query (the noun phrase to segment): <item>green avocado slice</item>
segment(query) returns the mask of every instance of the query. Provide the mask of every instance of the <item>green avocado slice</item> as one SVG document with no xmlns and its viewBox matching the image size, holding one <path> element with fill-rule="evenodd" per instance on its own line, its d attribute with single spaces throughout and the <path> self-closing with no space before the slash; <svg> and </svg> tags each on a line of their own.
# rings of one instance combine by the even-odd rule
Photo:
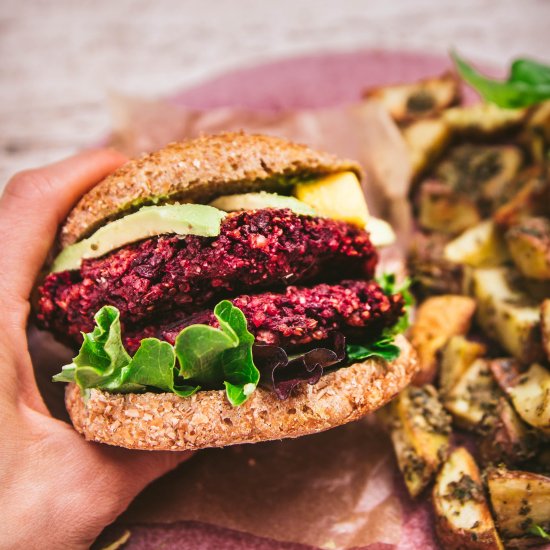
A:
<svg viewBox="0 0 550 550">
<path fill-rule="evenodd" d="M 225 212 L 211 206 L 195 204 L 146 206 L 134 213 L 109 223 L 99 229 L 90 237 L 65 248 L 57 257 L 51 266 L 51 273 L 56 272 L 79 269 L 83 259 L 97 258 L 125 245 L 151 237 L 163 234 L 192 235 L 211 237 L 219 236 L 222 219 L 226 216 Z"/>
<path fill-rule="evenodd" d="M 254 192 L 242 194 L 226 195 L 219 197 L 209 204 L 221 210 L 228 212 L 243 210 L 255 210 L 265 208 L 288 208 L 297 214 L 314 216 L 317 215 L 316 211 L 308 205 L 294 197 L 265 192 Z"/>
</svg>

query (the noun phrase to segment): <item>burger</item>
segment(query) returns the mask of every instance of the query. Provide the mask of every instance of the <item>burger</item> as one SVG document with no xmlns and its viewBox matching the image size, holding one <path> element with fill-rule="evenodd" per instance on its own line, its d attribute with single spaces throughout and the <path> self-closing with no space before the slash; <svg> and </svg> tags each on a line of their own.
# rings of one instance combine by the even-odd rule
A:
<svg viewBox="0 0 550 550">
<path fill-rule="evenodd" d="M 36 314 L 39 325 L 76 350 L 74 358 L 53 380 L 66 383 L 66 405 L 74 427 L 89 440 L 123 447 L 150 450 L 187 450 L 301 436 L 325 430 L 357 419 L 385 404 L 409 383 L 416 369 L 416 357 L 402 333 L 406 327 L 408 295 L 389 274 L 375 279 L 378 254 L 367 229 L 374 225 L 361 190 L 361 169 L 356 163 L 274 137 L 229 133 L 174 144 L 125 164 L 81 198 L 60 229 L 56 256 L 38 290 Z"/>
</svg>

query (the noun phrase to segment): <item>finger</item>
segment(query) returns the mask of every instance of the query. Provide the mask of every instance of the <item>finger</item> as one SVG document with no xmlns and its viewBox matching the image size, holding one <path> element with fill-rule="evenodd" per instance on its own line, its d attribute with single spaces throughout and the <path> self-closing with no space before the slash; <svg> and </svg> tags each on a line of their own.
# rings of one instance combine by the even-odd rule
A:
<svg viewBox="0 0 550 550">
<path fill-rule="evenodd" d="M 111 473 L 111 488 L 113 483 L 118 485 L 116 496 L 113 506 L 111 522 L 125 510 L 134 498 L 153 481 L 173 470 L 193 456 L 194 452 L 188 451 L 134 451 L 118 448 L 112 448 L 107 450 L 110 459 Z"/>
<path fill-rule="evenodd" d="M 85 192 L 125 162 L 126 158 L 118 152 L 104 149 L 87 151 L 67 159 L 44 167 L 23 172 L 13 177 L 7 185 L 3 195 L 0 199 L 0 242 L 4 243 L 0 259 L 0 289 L 4 295 L 28 299 L 33 283 L 54 241 L 60 223 L 80 197 Z"/>
</svg>

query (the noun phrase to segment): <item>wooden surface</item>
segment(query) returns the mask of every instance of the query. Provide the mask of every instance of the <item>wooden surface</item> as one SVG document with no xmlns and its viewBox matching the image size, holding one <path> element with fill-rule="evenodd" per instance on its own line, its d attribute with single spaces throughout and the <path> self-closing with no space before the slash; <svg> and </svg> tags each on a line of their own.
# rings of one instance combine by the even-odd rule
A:
<svg viewBox="0 0 550 550">
<path fill-rule="evenodd" d="M 388 3 L 365 0 L 280 0 L 270 3 L 253 0 L 62 0 L 0 0 L 0 187 L 13 172 L 57 159 L 98 141 L 109 129 L 108 94 L 112 92 L 151 97 L 169 93 L 239 66 L 259 63 L 276 58 L 321 51 L 342 51 L 373 47 L 445 53 L 452 45 L 466 56 L 501 67 L 518 54 L 542 58 L 550 56 L 550 2 L 543 0 L 465 0 L 394 0 Z"/>
</svg>

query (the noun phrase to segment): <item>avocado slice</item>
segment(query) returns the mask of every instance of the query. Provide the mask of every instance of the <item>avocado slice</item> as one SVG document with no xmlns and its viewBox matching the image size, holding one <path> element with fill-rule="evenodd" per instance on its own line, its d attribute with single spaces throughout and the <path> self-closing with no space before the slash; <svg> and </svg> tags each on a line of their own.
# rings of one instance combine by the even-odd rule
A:
<svg viewBox="0 0 550 550">
<path fill-rule="evenodd" d="M 56 272 L 79 269 L 83 259 L 97 258 L 125 245 L 151 237 L 163 234 L 192 235 L 211 237 L 219 236 L 221 223 L 226 214 L 220 210 L 210 206 L 195 204 L 146 206 L 134 213 L 109 223 L 99 229 L 90 237 L 65 248 L 57 257 L 51 266 L 51 273 Z"/>
<path fill-rule="evenodd" d="M 210 205 L 221 210 L 228 212 L 243 210 L 254 210 L 266 208 L 288 208 L 297 214 L 314 216 L 317 215 L 316 211 L 308 205 L 294 197 L 265 192 L 253 192 L 251 193 L 228 195 L 221 196 L 214 200 Z"/>
</svg>

